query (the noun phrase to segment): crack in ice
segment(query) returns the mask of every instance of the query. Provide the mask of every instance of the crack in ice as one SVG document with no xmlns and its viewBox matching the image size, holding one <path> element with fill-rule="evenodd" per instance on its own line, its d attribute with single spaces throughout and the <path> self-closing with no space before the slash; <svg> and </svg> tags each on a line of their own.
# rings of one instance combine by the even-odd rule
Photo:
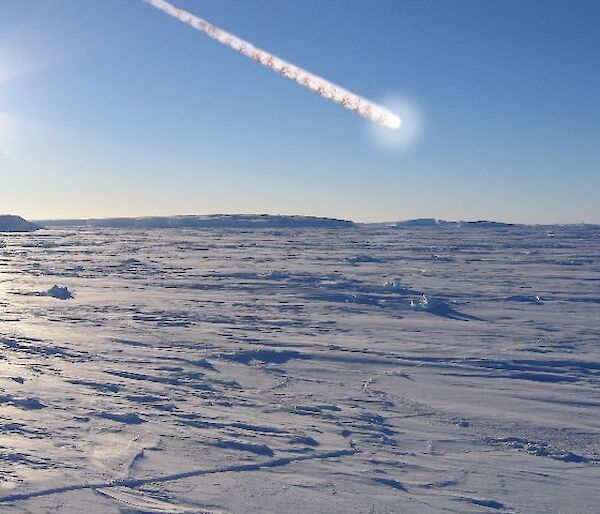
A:
<svg viewBox="0 0 600 514">
<path fill-rule="evenodd" d="M 333 458 L 353 455 L 358 451 L 353 449 L 338 450 L 294 457 L 285 457 L 259 462 L 204 469 L 198 469 L 177 473 L 141 479 L 125 479 L 105 482 L 67 485 L 58 487 L 24 493 L 19 493 L 0 497 L 0 503 L 7 503 L 68 492 L 90 489 L 103 489 L 121 487 L 133 488 L 149 484 L 173 481 L 198 476 L 230 472 L 237 472 L 254 471 L 264 468 L 282 467 L 297 462 Z"/>
</svg>

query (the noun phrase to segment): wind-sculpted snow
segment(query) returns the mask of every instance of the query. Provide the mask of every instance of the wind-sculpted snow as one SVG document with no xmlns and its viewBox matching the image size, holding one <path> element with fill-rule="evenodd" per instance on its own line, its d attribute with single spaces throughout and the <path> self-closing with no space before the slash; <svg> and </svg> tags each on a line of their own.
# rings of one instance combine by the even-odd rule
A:
<svg viewBox="0 0 600 514">
<path fill-rule="evenodd" d="M 55 228 L 24 234 L 2 234 L 0 265 L 0 513 L 175 513 L 259 513 L 595 512 L 600 471 L 600 277 L 600 240 L 596 227 L 485 227 L 485 231 L 421 225 L 413 227 L 315 227 L 167 229 Z"/>
</svg>

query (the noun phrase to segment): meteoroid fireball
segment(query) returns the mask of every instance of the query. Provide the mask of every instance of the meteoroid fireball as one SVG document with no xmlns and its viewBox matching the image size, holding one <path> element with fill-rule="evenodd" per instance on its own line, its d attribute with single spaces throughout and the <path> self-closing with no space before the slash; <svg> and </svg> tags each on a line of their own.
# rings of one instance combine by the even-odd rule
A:
<svg viewBox="0 0 600 514">
<path fill-rule="evenodd" d="M 389 110 L 305 70 L 254 46 L 248 42 L 229 33 L 190 13 L 174 6 L 164 0 L 144 0 L 145 2 L 187 24 L 211 38 L 227 46 L 262 65 L 303 86 L 320 96 L 330 100 L 374 122 L 391 129 L 399 129 L 402 123 L 398 116 Z"/>
</svg>

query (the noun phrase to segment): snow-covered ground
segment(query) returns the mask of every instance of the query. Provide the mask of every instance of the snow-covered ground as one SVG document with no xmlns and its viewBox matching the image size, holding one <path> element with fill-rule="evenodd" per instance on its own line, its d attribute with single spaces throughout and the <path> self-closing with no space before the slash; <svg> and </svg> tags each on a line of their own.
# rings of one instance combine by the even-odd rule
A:
<svg viewBox="0 0 600 514">
<path fill-rule="evenodd" d="M 163 229 L 54 228 L 27 234 L 0 234 L 0 513 L 413 513 L 446 512 L 592 513 L 600 506 L 600 240 L 598 227 L 392 228 L 363 226 L 344 229 Z"/>
</svg>

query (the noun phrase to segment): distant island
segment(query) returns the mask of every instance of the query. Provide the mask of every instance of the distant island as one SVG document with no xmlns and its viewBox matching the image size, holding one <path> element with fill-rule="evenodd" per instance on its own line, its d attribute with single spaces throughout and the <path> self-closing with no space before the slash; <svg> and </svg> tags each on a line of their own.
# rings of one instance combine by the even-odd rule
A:
<svg viewBox="0 0 600 514">
<path fill-rule="evenodd" d="M 31 232 L 36 230 L 40 230 L 41 226 L 31 222 L 27 221 L 20 216 L 12 215 L 0 215 L 0 232 Z"/>
<path fill-rule="evenodd" d="M 472 228 L 489 229 L 500 229 L 528 225 L 517 223 L 510 223 L 487 220 L 462 221 L 451 221 L 434 218 L 420 218 L 391 222 L 375 222 L 367 223 L 335 218 L 297 215 L 243 214 L 212 214 L 208 215 L 185 215 L 163 216 L 61 219 L 37 220 L 33 224 L 18 216 L 0 216 L 0 232 L 32 231 L 42 228 L 109 228 L 134 229 L 175 229 L 179 228 L 196 229 L 228 228 L 233 229 L 346 229 L 359 227 L 411 229 L 468 229 Z M 591 224 L 576 224 L 594 227 L 598 225 Z M 552 227 L 558 224 L 538 226 Z"/>
<path fill-rule="evenodd" d="M 518 224 L 492 221 L 487 220 L 465 221 L 449 221 L 433 218 L 421 218 L 389 223 L 386 225 L 389 227 L 463 227 L 496 228 L 516 226 Z"/>
<path fill-rule="evenodd" d="M 259 228 L 346 228 L 354 226 L 354 222 L 340 219 L 311 216 L 290 215 L 246 214 L 215 214 L 213 215 L 191 215 L 140 217 L 129 217 L 94 219 L 46 220 L 37 222 L 42 226 L 49 227 L 84 227 L 107 228 L 148 229 L 157 228 L 240 228 L 244 229 Z"/>
</svg>

